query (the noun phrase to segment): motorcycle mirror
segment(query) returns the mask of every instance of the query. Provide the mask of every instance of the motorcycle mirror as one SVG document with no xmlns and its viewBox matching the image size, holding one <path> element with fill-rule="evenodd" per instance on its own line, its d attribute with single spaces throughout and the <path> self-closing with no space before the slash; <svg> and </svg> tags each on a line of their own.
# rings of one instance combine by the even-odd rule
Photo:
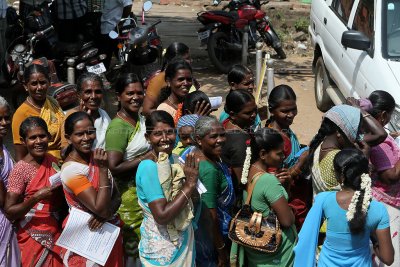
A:
<svg viewBox="0 0 400 267">
<path fill-rule="evenodd" d="M 143 11 L 145 12 L 149 11 L 152 7 L 152 3 L 151 1 L 147 1 L 143 3 Z"/>
<path fill-rule="evenodd" d="M 112 39 L 116 39 L 118 37 L 118 33 L 114 31 L 112 31 L 109 33 L 109 37 Z"/>
</svg>

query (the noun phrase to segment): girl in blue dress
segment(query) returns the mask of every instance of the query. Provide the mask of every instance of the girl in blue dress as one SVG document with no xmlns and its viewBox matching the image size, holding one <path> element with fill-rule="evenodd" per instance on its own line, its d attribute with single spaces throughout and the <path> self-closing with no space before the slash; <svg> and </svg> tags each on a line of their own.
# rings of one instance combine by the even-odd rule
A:
<svg viewBox="0 0 400 267">
<path fill-rule="evenodd" d="M 306 218 L 299 236 L 299 241 L 295 249 L 295 266 L 315 266 L 315 249 L 318 239 L 319 223 L 324 217 L 327 221 L 326 237 L 318 261 L 318 267 L 330 266 L 355 267 L 372 266 L 372 260 L 370 246 L 371 240 L 375 253 L 385 265 L 392 265 L 394 257 L 394 251 L 390 235 L 389 216 L 383 204 L 372 199 L 371 190 L 371 180 L 368 174 L 369 170 L 368 160 L 360 150 L 353 148 L 346 148 L 337 153 L 334 159 L 334 167 L 337 179 L 342 189 L 337 192 L 324 192 L 317 195 L 313 206 Z"/>
</svg>

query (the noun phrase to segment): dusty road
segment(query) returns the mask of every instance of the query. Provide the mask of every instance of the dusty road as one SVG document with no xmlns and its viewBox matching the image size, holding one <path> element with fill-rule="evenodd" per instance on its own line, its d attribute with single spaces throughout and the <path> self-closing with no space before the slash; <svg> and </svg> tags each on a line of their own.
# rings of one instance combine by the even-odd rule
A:
<svg viewBox="0 0 400 267">
<path fill-rule="evenodd" d="M 165 47 L 174 41 L 179 41 L 188 45 L 191 49 L 191 53 L 194 60 L 193 64 L 195 77 L 199 80 L 202 86 L 201 90 L 205 91 L 209 96 L 221 96 L 225 97 L 228 92 L 226 75 L 222 75 L 217 72 L 208 59 L 207 51 L 203 48 L 200 48 L 200 43 L 197 37 L 197 30 L 202 25 L 196 20 L 198 11 L 203 11 L 202 7 L 178 6 L 168 6 L 154 5 L 147 15 L 148 21 L 162 20 L 162 23 L 157 26 Z M 298 113 L 293 125 L 293 129 L 302 143 L 308 144 L 317 131 L 320 125 L 322 113 L 316 107 L 314 97 L 314 75 L 275 75 L 275 84 L 288 84 L 294 89 L 298 98 Z M 274 67 L 299 68 L 311 68 L 312 56 L 298 55 L 294 54 L 290 51 L 286 51 L 288 55 L 287 59 L 283 61 L 276 61 Z M 141 2 L 135 2 L 133 9 L 136 14 L 140 10 Z M 265 85 L 262 92 L 265 99 L 266 96 L 266 87 Z M 215 115 L 219 115 L 220 109 Z"/>
</svg>

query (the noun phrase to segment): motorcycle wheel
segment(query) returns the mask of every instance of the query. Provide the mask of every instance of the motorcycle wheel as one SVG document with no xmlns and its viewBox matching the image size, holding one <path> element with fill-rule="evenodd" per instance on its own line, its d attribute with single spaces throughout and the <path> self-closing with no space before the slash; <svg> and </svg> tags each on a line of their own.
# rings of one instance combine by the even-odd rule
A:
<svg viewBox="0 0 400 267">
<path fill-rule="evenodd" d="M 278 47 L 273 49 L 277 52 L 278 57 L 281 59 L 286 59 L 287 56 L 286 55 L 282 47 L 282 46 Z"/>
<path fill-rule="evenodd" d="M 222 73 L 228 73 L 229 69 L 235 64 L 239 64 L 241 59 L 241 52 L 237 53 L 227 48 L 225 44 L 226 43 L 230 42 L 229 36 L 223 32 L 218 32 L 211 34 L 208 40 L 207 48 L 209 57 L 214 66 Z"/>
</svg>

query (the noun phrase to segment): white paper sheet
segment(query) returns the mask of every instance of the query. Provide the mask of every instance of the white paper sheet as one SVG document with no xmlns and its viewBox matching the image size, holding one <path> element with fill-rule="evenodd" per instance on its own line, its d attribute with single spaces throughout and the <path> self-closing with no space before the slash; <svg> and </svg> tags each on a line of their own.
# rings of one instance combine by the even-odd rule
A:
<svg viewBox="0 0 400 267">
<path fill-rule="evenodd" d="M 88 226 L 88 222 L 91 217 L 90 214 L 76 208 L 72 208 L 66 225 L 61 235 L 57 241 L 56 244 L 90 260 L 100 265 L 104 266 L 112 250 L 120 231 L 120 228 L 107 222 L 103 224 L 102 229 L 91 231 Z"/>
<path fill-rule="evenodd" d="M 60 186 L 62 185 L 61 176 L 61 172 L 58 172 L 49 177 L 49 179 L 51 186 L 58 187 L 56 186 Z"/>
<path fill-rule="evenodd" d="M 217 96 L 215 97 L 209 97 L 210 102 L 211 106 L 211 109 L 218 109 L 222 104 L 222 98 L 221 96 Z"/>
</svg>

